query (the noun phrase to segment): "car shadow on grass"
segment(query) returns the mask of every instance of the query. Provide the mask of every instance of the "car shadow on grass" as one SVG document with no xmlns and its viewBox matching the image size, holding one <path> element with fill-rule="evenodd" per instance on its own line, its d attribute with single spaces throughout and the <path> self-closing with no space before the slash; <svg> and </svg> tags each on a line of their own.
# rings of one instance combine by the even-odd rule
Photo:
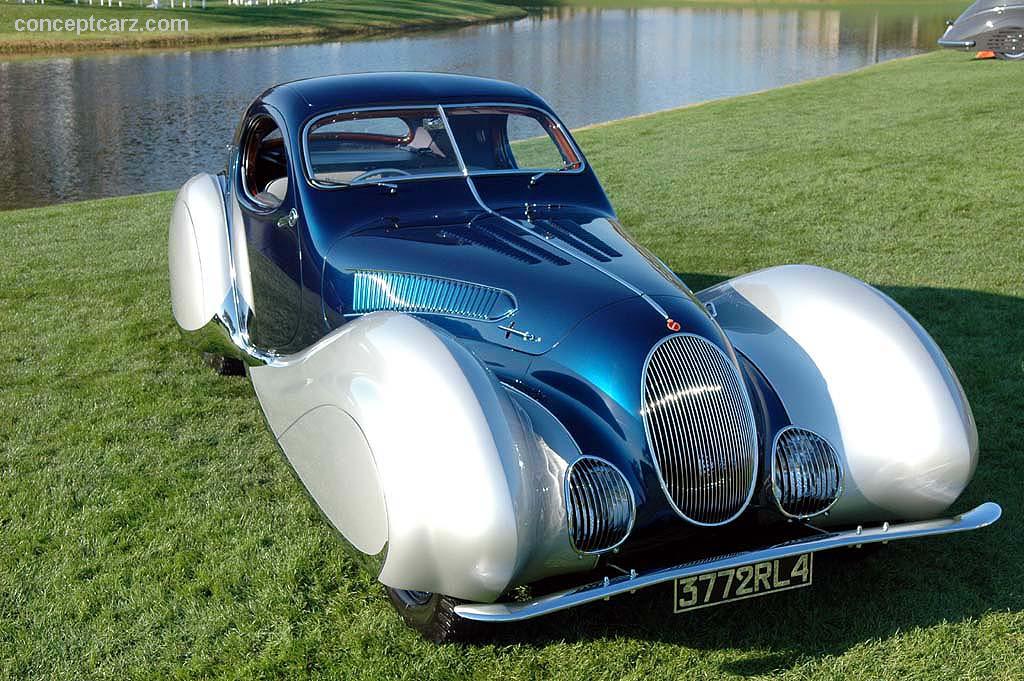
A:
<svg viewBox="0 0 1024 681">
<path fill-rule="evenodd" d="M 1017 455 L 1024 424 L 1021 374 L 1024 361 L 1024 298 L 955 289 L 878 286 L 908 310 L 930 332 L 953 365 L 970 400 L 979 432 L 982 454 L 974 479 L 951 512 L 964 511 L 988 499 L 1002 504 L 1005 516 L 994 526 L 961 535 L 911 540 L 880 547 L 877 551 L 839 550 L 817 554 L 812 587 L 673 616 L 670 583 L 524 623 L 494 627 L 489 634 L 490 643 L 542 646 L 552 642 L 626 638 L 642 639 L 712 652 L 732 648 L 741 654 L 722 664 L 721 671 L 746 676 L 790 668 L 805 660 L 841 654 L 864 641 L 884 639 L 915 628 L 976 620 L 991 612 L 1024 610 L 1024 595 L 1017 586 L 1024 557 L 1024 545 L 1016 541 L 1024 463 Z M 726 279 L 706 274 L 682 274 L 683 280 L 697 291 Z"/>
</svg>

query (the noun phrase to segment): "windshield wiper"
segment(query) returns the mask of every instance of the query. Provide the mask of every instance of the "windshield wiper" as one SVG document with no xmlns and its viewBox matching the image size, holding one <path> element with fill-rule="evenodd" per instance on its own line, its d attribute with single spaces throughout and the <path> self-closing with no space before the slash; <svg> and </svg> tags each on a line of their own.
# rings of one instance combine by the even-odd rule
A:
<svg viewBox="0 0 1024 681">
<path fill-rule="evenodd" d="M 386 189 L 392 194 L 397 193 L 398 185 L 394 183 L 387 182 L 383 180 L 367 181 L 361 181 L 357 183 L 335 180 L 316 179 L 322 185 L 337 187 L 368 186 L 375 186 Z"/>
<path fill-rule="evenodd" d="M 560 169 L 550 169 L 541 171 L 530 177 L 529 186 L 531 187 L 535 186 L 540 179 L 546 175 L 553 173 L 560 173 L 564 171 L 568 170 L 568 168 L 564 167 Z"/>
</svg>

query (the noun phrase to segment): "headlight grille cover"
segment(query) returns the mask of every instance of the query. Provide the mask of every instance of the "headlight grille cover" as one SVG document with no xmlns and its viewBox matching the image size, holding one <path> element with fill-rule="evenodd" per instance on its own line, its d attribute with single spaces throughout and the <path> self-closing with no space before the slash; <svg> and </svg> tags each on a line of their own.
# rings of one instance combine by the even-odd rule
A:
<svg viewBox="0 0 1024 681">
<path fill-rule="evenodd" d="M 355 270 L 353 276 L 352 313 L 364 313 L 387 310 L 402 312 L 435 314 L 491 321 L 502 319 L 516 310 L 516 304 L 511 294 L 504 290 L 468 282 L 426 275 L 378 270 Z"/>
<path fill-rule="evenodd" d="M 618 469 L 608 462 L 595 457 L 585 456 L 574 461 L 566 472 L 566 499 L 570 539 L 574 548 L 581 553 L 594 554 L 606 552 L 616 547 L 626 539 L 631 531 L 635 516 L 635 502 L 630 486 Z"/>
<path fill-rule="evenodd" d="M 823 437 L 809 430 L 791 426 L 780 431 L 775 440 L 772 457 L 772 493 L 781 512 L 789 517 L 808 518 L 825 512 L 836 502 L 842 490 L 844 475 L 843 466 L 836 451 Z"/>
<path fill-rule="evenodd" d="M 666 337 L 652 351 L 644 373 L 643 414 L 648 441 L 659 477 L 666 494 L 677 513 L 686 520 L 701 525 L 719 525 L 730 522 L 746 508 L 754 491 L 758 454 L 756 428 L 748 395 L 737 370 L 722 350 L 702 337 L 684 333 Z"/>
</svg>

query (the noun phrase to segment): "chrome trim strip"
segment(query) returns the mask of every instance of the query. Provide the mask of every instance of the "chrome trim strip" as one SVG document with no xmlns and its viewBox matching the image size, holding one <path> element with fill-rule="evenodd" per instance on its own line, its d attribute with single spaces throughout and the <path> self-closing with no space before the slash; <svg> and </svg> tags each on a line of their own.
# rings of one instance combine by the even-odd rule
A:
<svg viewBox="0 0 1024 681">
<path fill-rule="evenodd" d="M 437 104 L 436 109 L 443 122 L 445 131 L 452 143 L 452 148 L 455 154 L 457 163 L 461 171 L 462 176 L 468 178 L 469 175 L 468 168 L 465 163 L 458 145 L 455 141 L 452 132 L 451 126 L 443 107 Z M 477 202 L 483 205 L 476 193 L 475 188 L 470 184 L 471 189 Z"/>
<path fill-rule="evenodd" d="M 456 606 L 455 613 L 466 619 L 489 622 L 511 622 L 529 619 L 612 597 L 681 578 L 739 566 L 751 563 L 840 548 L 961 532 L 983 528 L 997 521 L 1002 513 L 1000 506 L 992 502 L 986 502 L 971 510 L 951 518 L 879 526 L 866 529 L 860 526 L 855 529 L 814 536 L 761 549 L 639 573 L 621 576 L 546 595 L 529 601 L 505 603 L 467 603 Z"/>
<path fill-rule="evenodd" d="M 211 350 L 215 352 L 220 351 L 237 359 L 249 366 L 273 363 L 278 358 L 277 354 L 258 348 L 251 342 L 248 330 L 248 319 L 251 313 L 248 305 L 238 291 L 238 275 L 236 271 L 235 244 L 232 238 L 233 230 L 233 213 L 231 209 L 233 181 L 224 175 L 217 175 L 225 221 L 228 267 L 231 285 L 229 293 L 211 322 L 195 332 L 189 334 L 196 345 L 209 344 Z M 239 171 L 240 155 L 236 146 L 229 163 L 232 176 Z M 226 341 L 225 345 L 217 341 Z"/>
<path fill-rule="evenodd" d="M 940 39 L 936 42 L 942 47 L 959 48 L 968 49 L 975 46 L 975 41 L 962 41 L 952 40 Z"/>
<path fill-rule="evenodd" d="M 600 555 L 614 550 L 624 543 L 630 536 L 635 524 L 636 514 L 636 501 L 635 494 L 629 482 L 619 469 L 614 464 L 600 457 L 589 455 L 582 455 L 570 464 L 566 469 L 563 480 L 563 497 L 566 509 L 569 534 L 569 542 L 573 549 L 582 555 Z M 577 548 L 574 541 L 573 522 L 574 514 L 571 506 L 570 483 L 572 472 L 576 465 L 582 460 L 594 460 L 613 469 L 620 477 L 630 496 L 631 514 L 629 522 L 621 539 L 612 545 L 598 550 L 582 551 Z"/>
<path fill-rule="evenodd" d="M 748 507 L 755 491 L 758 479 L 759 449 L 757 442 L 756 422 L 746 384 L 740 371 L 721 348 L 699 335 L 684 332 L 669 335 L 659 340 L 650 350 L 645 360 L 642 371 L 641 394 L 642 413 L 646 442 L 662 490 L 669 505 L 681 518 L 697 526 L 712 527 L 728 524 L 740 516 Z M 656 352 L 660 347 L 674 338 L 687 336 L 695 338 L 706 343 L 716 350 L 733 373 L 738 384 L 740 396 L 752 431 L 744 435 L 750 436 L 754 442 L 753 469 L 749 486 L 745 499 L 734 514 L 720 522 L 709 523 L 696 520 L 688 515 L 678 507 L 669 488 L 659 460 L 658 450 L 655 446 L 647 416 L 647 404 L 646 400 L 648 376 L 651 362 Z M 691 486 L 696 487 L 699 481 L 690 480 Z M 677 426 L 681 429 L 686 425 L 678 421 Z"/>
<path fill-rule="evenodd" d="M 603 267 L 599 264 L 586 259 L 575 252 L 553 240 L 540 239 L 536 234 L 527 234 L 531 237 L 571 258 L 575 261 L 587 266 L 610 278 L 644 300 L 660 315 L 666 320 L 670 318 L 665 310 L 647 294 L 624 279 Z M 467 181 L 475 198 L 481 207 L 494 216 L 505 221 L 518 229 L 522 229 L 522 226 L 510 218 L 494 211 L 484 204 L 477 191 L 471 177 L 467 176 Z"/>
</svg>

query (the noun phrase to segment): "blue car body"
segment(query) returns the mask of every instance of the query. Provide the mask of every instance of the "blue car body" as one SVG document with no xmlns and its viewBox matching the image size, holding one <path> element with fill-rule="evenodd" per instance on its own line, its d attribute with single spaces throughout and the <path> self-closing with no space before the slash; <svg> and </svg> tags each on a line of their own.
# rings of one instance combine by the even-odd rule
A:
<svg viewBox="0 0 1024 681">
<path fill-rule="evenodd" d="M 274 435 L 327 520 L 371 563 L 407 622 L 439 639 L 456 620 L 519 620 L 664 581 L 688 579 L 725 544 L 734 550 L 713 564 L 727 571 L 820 549 L 887 540 L 890 524 L 873 532 L 820 530 L 880 520 L 931 519 L 951 505 L 973 474 L 978 449 L 973 417 L 952 370 L 928 334 L 886 295 L 845 275 L 805 266 L 773 268 L 724 282 L 696 295 L 666 265 L 627 235 L 582 151 L 545 101 L 523 87 L 490 79 L 426 73 L 375 73 L 318 78 L 279 85 L 264 92 L 245 111 L 223 174 L 196 176 L 181 191 L 170 226 L 171 280 L 175 318 L 208 351 L 245 361 Z M 510 589 L 573 573 L 602 574 L 601 581 L 524 603 L 505 602 Z M 898 538 L 979 528 L 1000 515 L 991 503 L 955 520 L 904 526 Z M 554 165 L 521 166 L 538 139 L 556 150 Z M 640 558 L 667 548 L 699 562 L 654 566 Z M 514 140 L 509 121 L 516 115 L 548 133 Z M 782 549 L 764 538 L 777 531 L 788 541 Z M 423 434 L 385 432 L 419 423 Z M 422 447 L 434 452 L 431 462 L 409 451 Z M 467 433 L 478 439 L 479 451 L 464 446 Z M 925 434 L 919 447 L 904 432 Z M 399 133 L 381 128 L 389 115 Z M 416 512 L 436 506 L 449 515 Z M 451 433 L 436 423 L 451 418 Z"/>
</svg>

